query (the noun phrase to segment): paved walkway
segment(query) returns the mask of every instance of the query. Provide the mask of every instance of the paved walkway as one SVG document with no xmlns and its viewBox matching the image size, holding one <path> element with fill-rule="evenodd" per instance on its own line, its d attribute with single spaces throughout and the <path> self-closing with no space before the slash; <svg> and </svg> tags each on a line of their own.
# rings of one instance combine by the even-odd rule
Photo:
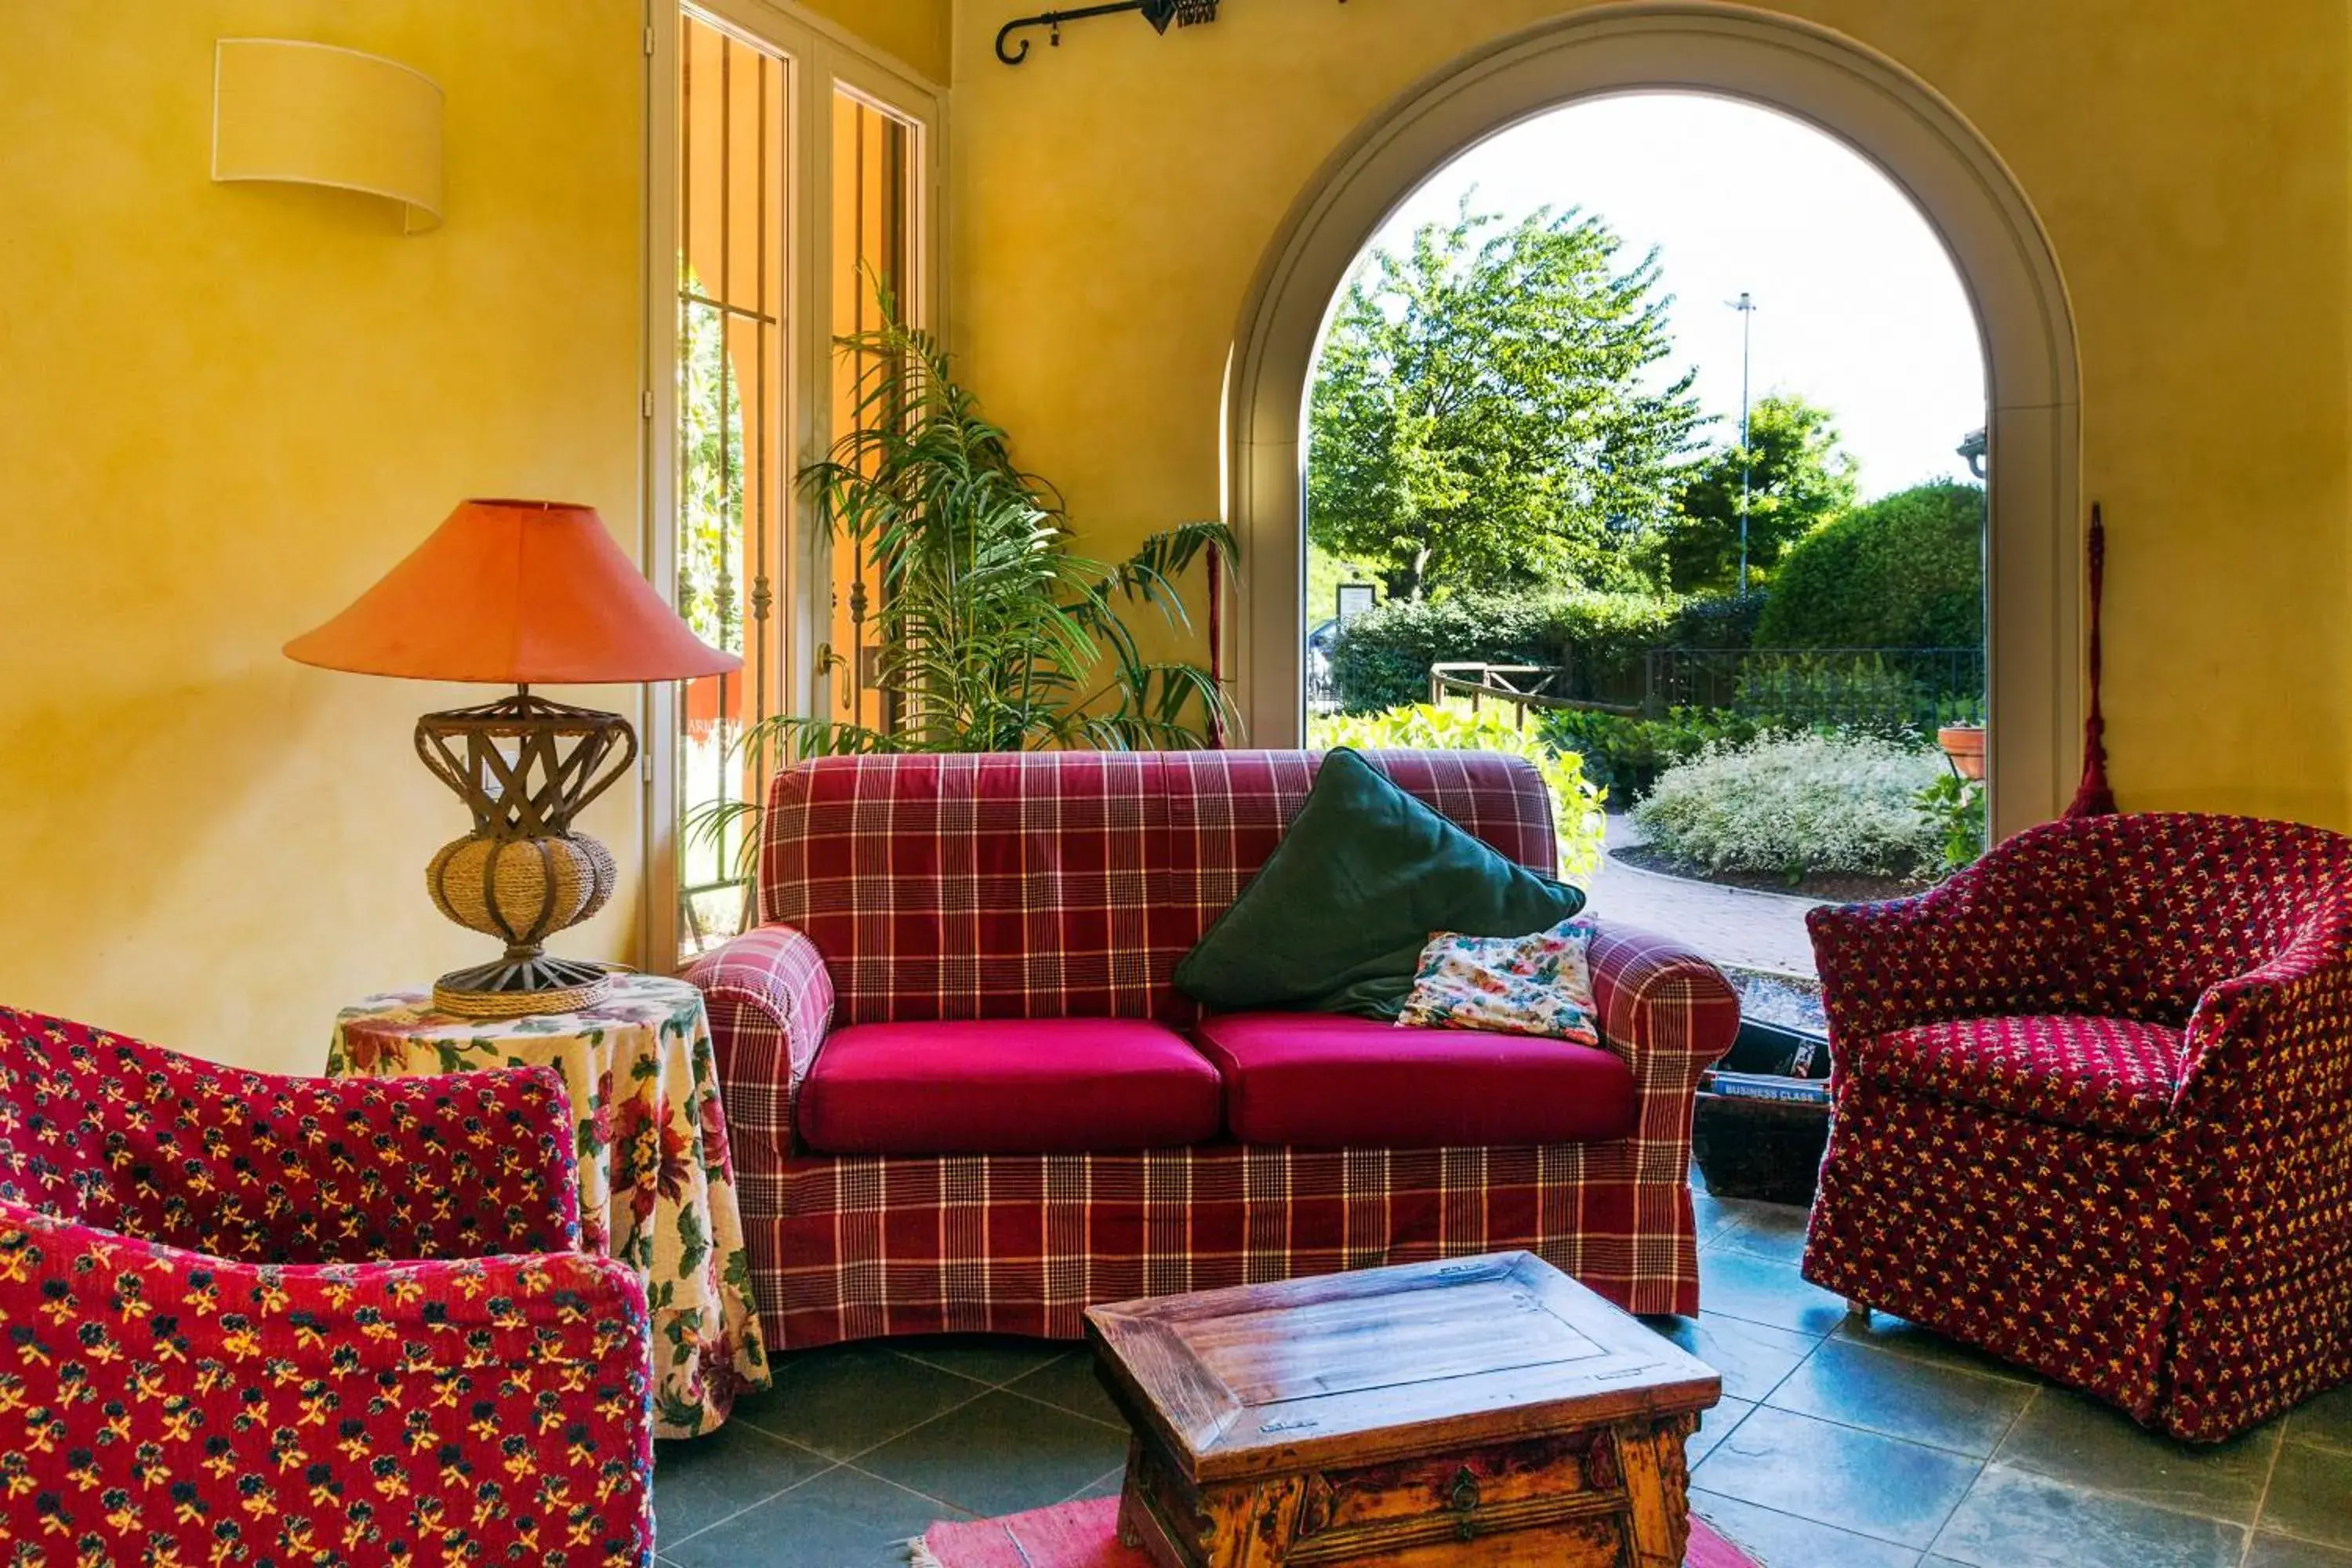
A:
<svg viewBox="0 0 2352 1568">
<path fill-rule="evenodd" d="M 1822 900 L 1720 886 L 1639 869 L 1604 855 L 1601 869 L 1585 882 L 1594 913 L 1682 939 L 1717 963 L 1811 976 L 1814 972 L 1811 946 L 1803 923 L 1804 913 Z M 1612 812 L 1607 817 L 1607 845 L 1612 847 L 1641 843 L 1641 836 L 1623 814 Z"/>
</svg>

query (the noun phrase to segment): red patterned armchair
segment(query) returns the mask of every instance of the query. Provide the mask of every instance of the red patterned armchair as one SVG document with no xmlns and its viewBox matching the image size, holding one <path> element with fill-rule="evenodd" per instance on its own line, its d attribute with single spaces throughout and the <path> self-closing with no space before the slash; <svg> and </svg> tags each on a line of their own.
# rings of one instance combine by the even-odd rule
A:
<svg viewBox="0 0 2352 1568">
<path fill-rule="evenodd" d="M 649 1358 L 643 1289 L 625 1268 L 579 1254 L 567 1100 L 554 1074 L 538 1070 L 398 1079 L 284 1078 L 227 1069 L 76 1024 L 0 1006 L 0 1563 L 519 1562 L 573 1568 L 651 1562 Z"/>
<path fill-rule="evenodd" d="M 2352 1375 L 2352 840 L 2305 826 L 2222 816 L 2136 814 L 2053 824 L 2015 836 L 1942 886 L 1914 899 L 1811 913 L 1835 1065 L 1835 1116 L 1803 1267 L 1813 1282 L 2041 1371 L 2188 1441 L 2218 1441 Z"/>
</svg>

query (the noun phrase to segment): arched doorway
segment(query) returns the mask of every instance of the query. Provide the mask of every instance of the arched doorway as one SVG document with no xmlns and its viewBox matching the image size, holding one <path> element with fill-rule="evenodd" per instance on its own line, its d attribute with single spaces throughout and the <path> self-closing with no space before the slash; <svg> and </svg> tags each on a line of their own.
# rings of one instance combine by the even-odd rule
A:
<svg viewBox="0 0 2352 1568">
<path fill-rule="evenodd" d="M 1246 569 L 1231 624 L 1239 699 L 1257 744 L 1297 744 L 1303 703 L 1300 639 L 1305 395 L 1329 301 L 1371 233 L 1422 181 L 1462 150 L 1525 119 L 1589 97 L 1635 90 L 1687 90 L 1744 99 L 1800 118 L 1855 148 L 1908 195 L 1949 250 L 1984 334 L 1990 466 L 1988 559 L 1992 826 L 2000 835 L 2055 815 L 2073 787 L 2080 713 L 2078 417 L 2075 344 L 2063 283 L 2038 220 L 1993 151 L 1934 90 L 1884 58 L 1829 30 L 1760 12 L 1714 5 L 1645 4 L 1594 7 L 1499 41 L 1428 77 L 1363 125 L 1320 170 L 1276 235 L 1244 305 L 1226 384 L 1227 515 L 1240 535 Z"/>
</svg>

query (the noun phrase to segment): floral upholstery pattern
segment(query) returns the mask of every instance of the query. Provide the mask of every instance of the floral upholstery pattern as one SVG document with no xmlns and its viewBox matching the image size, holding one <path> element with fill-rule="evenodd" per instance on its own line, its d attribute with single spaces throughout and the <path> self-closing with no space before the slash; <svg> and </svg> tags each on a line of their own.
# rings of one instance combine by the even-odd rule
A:
<svg viewBox="0 0 2352 1568">
<path fill-rule="evenodd" d="M 796 1131 L 797 1097 L 832 1026 L 950 1018 L 1125 1017 L 1190 1026 L 1200 1010 L 1173 988 L 1172 970 L 1271 852 L 1304 799 L 1320 758 L 1303 752 L 824 758 L 778 773 L 762 845 L 762 925 L 700 959 L 688 975 L 709 1002 L 760 1317 L 772 1352 L 883 1335 L 960 1331 L 1079 1338 L 1085 1306 L 1105 1300 L 1520 1247 L 1535 1251 L 1631 1311 L 1694 1313 L 1699 1290 L 1687 1171 L 1692 1100 L 1697 1076 L 1727 1048 L 1738 1025 L 1738 999 L 1716 967 L 1673 941 L 1600 921 L 1589 954 L 1601 1034 L 1632 1067 L 1638 1101 L 1631 1132 L 1600 1142 L 1506 1148 L 1308 1150 L 1220 1142 L 1112 1153 L 825 1156 L 804 1146 Z M 1523 866 L 1554 871 L 1558 852 L 1545 785 L 1525 760 L 1470 752 L 1370 752 L 1400 785 Z"/>
<path fill-rule="evenodd" d="M 578 1254 L 564 1096 L 552 1073 L 512 1072 L 394 1082 L 294 1079 L 222 1068 L 76 1023 L 0 1007 L 0 1534 L 9 1564 L 476 1562 L 584 1565 L 651 1562 L 651 1426 L 645 1296 L 626 1269 Z"/>
<path fill-rule="evenodd" d="M 1890 1088 L 1948 1101 L 1980 1105 L 2049 1123 L 2137 1134 L 2154 1133 L 2168 1120 L 2180 1082 L 2188 1042 L 2183 1031 L 2160 1025 L 2093 1016 L 2027 1016 L 1942 1020 L 1852 1042 L 1844 1070 Z"/>
<path fill-rule="evenodd" d="M 2352 1374 L 2352 840 L 2314 827 L 2238 817 L 2151 813 L 2054 823 L 2014 836 L 1943 886 L 1911 900 L 1813 911 L 1810 918 L 1831 1029 L 1836 1109 L 1803 1266 L 1812 1281 L 2042 1371 L 2189 1441 L 2227 1437 Z"/>
<path fill-rule="evenodd" d="M 1421 957 L 1412 988 L 1396 1021 L 1404 1026 L 1466 1028 L 1559 1038 L 1596 1046 L 1601 1043 L 1587 956 L 1594 922 L 1580 915 L 1540 932 L 1517 937 L 1476 937 L 1451 931 L 1434 934 Z"/>
<path fill-rule="evenodd" d="M 435 1011 L 427 992 L 389 993 L 343 1008 L 326 1060 L 329 1076 L 444 1074 L 505 1068 L 553 1068 L 566 1086 L 583 1247 L 628 1265 L 643 1279 L 651 1312 L 656 1438 L 694 1437 L 721 1426 L 740 1393 L 768 1387 L 770 1379 L 756 1313 L 748 1294 L 749 1267 L 733 1190 L 728 1136 L 703 1005 L 695 989 L 667 976 L 615 975 L 607 999 L 580 1013 L 470 1020 Z"/>
</svg>

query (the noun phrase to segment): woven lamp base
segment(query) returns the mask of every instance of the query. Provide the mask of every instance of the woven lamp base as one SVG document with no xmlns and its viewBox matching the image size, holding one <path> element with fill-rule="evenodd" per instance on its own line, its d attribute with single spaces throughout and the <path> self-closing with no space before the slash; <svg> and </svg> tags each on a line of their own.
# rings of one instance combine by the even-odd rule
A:
<svg viewBox="0 0 2352 1568">
<path fill-rule="evenodd" d="M 434 985 L 434 1005 L 438 1011 L 465 1018 L 501 1018 L 575 1012 L 595 1005 L 608 996 L 613 987 L 612 973 L 604 964 L 540 956 L 528 959 L 484 965 L 443 975 Z"/>
</svg>

